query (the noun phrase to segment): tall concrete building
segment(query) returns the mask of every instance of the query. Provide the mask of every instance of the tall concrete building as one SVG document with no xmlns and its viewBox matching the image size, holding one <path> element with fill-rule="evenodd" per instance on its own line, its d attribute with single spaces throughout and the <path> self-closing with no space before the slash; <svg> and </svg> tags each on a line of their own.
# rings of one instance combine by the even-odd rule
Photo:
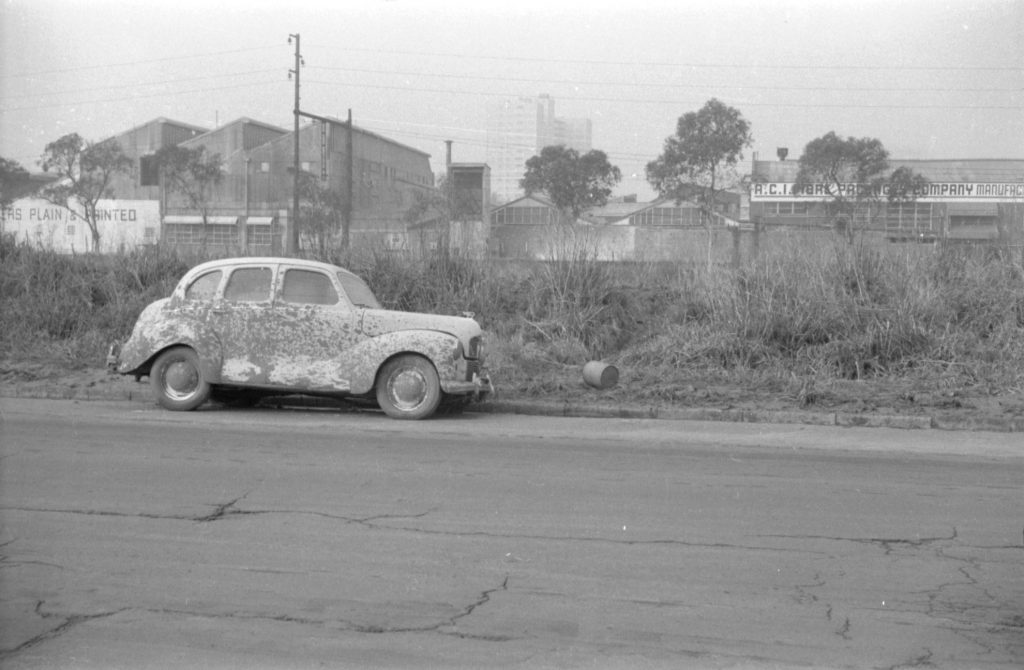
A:
<svg viewBox="0 0 1024 670">
<path fill-rule="evenodd" d="M 523 192 L 519 185 L 525 171 L 526 161 L 546 146 L 564 145 L 585 154 L 592 149 L 592 125 L 589 118 L 560 118 L 555 116 L 555 100 L 546 93 L 534 97 L 520 97 L 502 100 L 489 105 L 487 111 L 487 156 L 486 161 L 491 168 L 491 191 L 507 202 L 522 196 Z"/>
</svg>

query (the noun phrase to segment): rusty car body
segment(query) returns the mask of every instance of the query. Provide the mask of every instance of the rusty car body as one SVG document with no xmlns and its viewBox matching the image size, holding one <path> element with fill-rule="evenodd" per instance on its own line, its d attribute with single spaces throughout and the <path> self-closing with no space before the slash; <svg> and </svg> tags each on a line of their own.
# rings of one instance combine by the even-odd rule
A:
<svg viewBox="0 0 1024 670">
<path fill-rule="evenodd" d="M 356 274 L 334 265 L 301 259 L 252 257 L 216 260 L 196 266 L 183 276 L 170 297 L 155 301 L 142 311 L 127 342 L 112 348 L 109 365 L 123 375 L 148 376 L 158 403 L 169 410 L 194 410 L 210 399 L 233 403 L 252 403 L 268 395 L 301 394 L 374 400 L 389 416 L 401 419 L 424 419 L 444 405 L 461 405 L 494 392 L 485 371 L 481 326 L 471 317 L 402 312 L 383 309 L 368 286 Z"/>
</svg>

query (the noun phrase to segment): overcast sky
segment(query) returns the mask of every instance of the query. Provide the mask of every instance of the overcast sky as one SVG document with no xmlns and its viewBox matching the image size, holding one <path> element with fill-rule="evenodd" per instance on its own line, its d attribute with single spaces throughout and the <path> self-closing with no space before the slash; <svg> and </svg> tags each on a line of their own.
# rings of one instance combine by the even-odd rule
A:
<svg viewBox="0 0 1024 670">
<path fill-rule="evenodd" d="M 244 116 L 292 129 L 294 46 L 288 44 L 289 33 L 300 34 L 304 66 L 301 73 L 302 110 L 343 119 L 351 107 L 356 125 L 431 153 L 435 171 L 442 171 L 445 139 L 453 140 L 455 161 L 484 161 L 486 103 L 505 97 L 548 93 L 555 98 L 557 116 L 592 118 L 594 142 L 624 174 L 618 193 L 648 193 L 643 166 L 659 154 L 678 117 L 715 97 L 738 109 L 750 121 L 755 142 L 744 158 L 771 158 L 782 145 L 797 159 L 807 142 L 832 130 L 842 135 L 877 137 L 896 158 L 1024 158 L 1024 2 L 1017 0 L 837 0 L 568 2 L 525 0 L 504 3 L 430 0 L 366 0 L 359 2 L 228 0 L 144 2 L 140 0 L 0 0 L 0 154 L 33 170 L 46 144 L 71 131 L 96 141 L 159 117 L 211 128 Z"/>
</svg>

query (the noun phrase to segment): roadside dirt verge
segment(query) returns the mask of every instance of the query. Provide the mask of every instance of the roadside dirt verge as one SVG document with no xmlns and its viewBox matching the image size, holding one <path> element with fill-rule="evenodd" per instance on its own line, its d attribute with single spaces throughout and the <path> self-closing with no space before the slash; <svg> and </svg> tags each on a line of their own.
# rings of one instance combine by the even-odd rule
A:
<svg viewBox="0 0 1024 670">
<path fill-rule="evenodd" d="M 810 388 L 767 383 L 757 387 L 693 382 L 674 385 L 669 394 L 662 388 L 653 394 L 649 384 L 624 373 L 615 387 L 600 391 L 583 383 L 582 368 L 567 366 L 542 393 L 528 393 L 504 386 L 496 379 L 497 392 L 491 411 L 536 411 L 550 414 L 647 416 L 665 418 L 696 418 L 747 421 L 769 420 L 773 415 L 783 422 L 802 423 L 835 423 L 839 425 L 882 425 L 881 418 L 899 418 L 884 425 L 959 429 L 1024 430 L 1024 394 L 1017 392 L 991 394 L 979 389 L 924 390 L 909 383 L 866 381 L 835 381 Z M 113 399 L 140 399 L 150 397 L 147 381 L 109 373 L 105 368 L 83 366 L 73 369 L 49 361 L 0 361 L 0 395 L 46 398 Z"/>
</svg>

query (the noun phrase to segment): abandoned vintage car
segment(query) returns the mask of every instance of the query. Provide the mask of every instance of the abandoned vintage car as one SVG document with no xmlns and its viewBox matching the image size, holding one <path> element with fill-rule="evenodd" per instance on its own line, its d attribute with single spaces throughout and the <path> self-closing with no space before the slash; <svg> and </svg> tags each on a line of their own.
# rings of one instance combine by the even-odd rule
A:
<svg viewBox="0 0 1024 670">
<path fill-rule="evenodd" d="M 140 315 L 127 342 L 112 349 L 109 365 L 123 375 L 148 376 L 158 403 L 169 410 L 193 410 L 211 398 L 229 403 L 253 403 L 266 395 L 303 394 L 375 400 L 391 418 L 422 420 L 444 405 L 460 405 L 493 392 L 485 371 L 481 327 L 473 318 L 383 310 L 366 282 L 351 272 L 329 264 L 298 259 L 253 257 L 218 260 L 198 265 L 183 276 L 170 297 L 149 304 Z"/>
</svg>

